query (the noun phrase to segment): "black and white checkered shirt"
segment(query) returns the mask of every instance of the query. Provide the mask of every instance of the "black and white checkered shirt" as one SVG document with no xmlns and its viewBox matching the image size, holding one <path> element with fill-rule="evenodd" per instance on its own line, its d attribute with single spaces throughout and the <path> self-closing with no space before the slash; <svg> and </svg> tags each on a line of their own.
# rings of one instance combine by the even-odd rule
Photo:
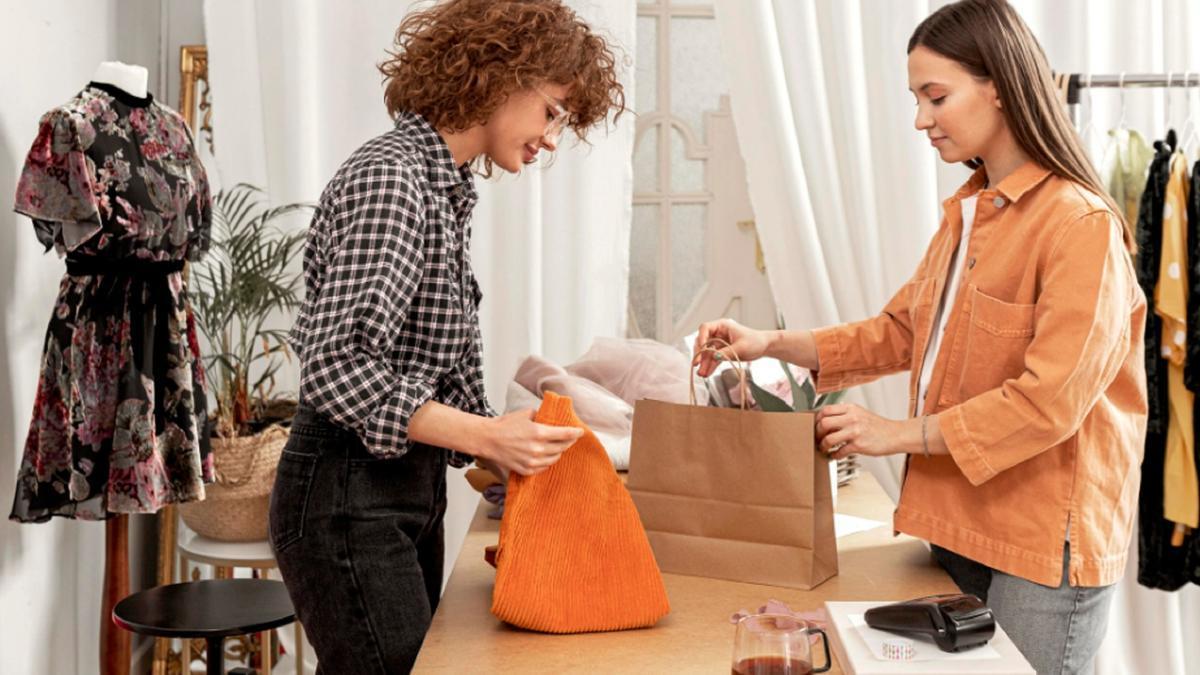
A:
<svg viewBox="0 0 1200 675">
<path fill-rule="evenodd" d="M 324 190 L 309 232 L 304 257 L 306 298 L 289 339 L 301 362 L 300 400 L 341 425 L 355 431 L 372 455 L 397 456 L 411 448 L 407 427 L 413 413 L 431 399 L 474 414 L 494 416 L 484 394 L 478 312 L 481 295 L 469 260 L 470 218 L 477 196 L 470 170 L 456 167 L 448 147 L 436 131 L 419 115 L 401 114 L 393 130 L 364 144 L 345 162 Z M 472 457 L 454 453 L 449 463 L 463 467 Z"/>
</svg>

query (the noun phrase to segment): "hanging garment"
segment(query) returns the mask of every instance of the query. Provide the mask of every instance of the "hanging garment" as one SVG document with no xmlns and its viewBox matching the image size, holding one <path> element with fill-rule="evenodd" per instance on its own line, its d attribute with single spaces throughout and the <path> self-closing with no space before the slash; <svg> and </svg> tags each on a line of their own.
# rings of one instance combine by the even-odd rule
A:
<svg viewBox="0 0 1200 675">
<path fill-rule="evenodd" d="M 34 409 L 20 467 L 11 520 L 39 523 L 58 516 L 98 521 L 116 513 L 154 512 L 166 504 L 201 499 L 213 473 L 205 436 L 206 390 L 194 326 L 181 272 L 184 259 L 197 259 L 208 247 L 212 206 L 206 177 L 183 118 L 150 97 L 138 98 L 110 85 L 92 83 L 66 104 L 45 114 L 19 180 L 14 210 L 31 218 L 39 241 L 68 260 L 47 330 Z"/>
<path fill-rule="evenodd" d="M 1121 128 L 1109 130 L 1110 141 L 1102 161 L 1101 174 L 1104 179 L 1106 189 L 1120 207 L 1124 216 L 1130 224 L 1137 223 L 1141 196 L 1146 184 L 1146 170 L 1154 155 L 1154 150 L 1140 133 L 1135 130 Z"/>
<path fill-rule="evenodd" d="M 1188 258 L 1191 263 L 1188 267 L 1188 326 L 1187 349 L 1184 373 L 1185 382 L 1189 390 L 1195 393 L 1200 392 L 1200 160 L 1193 166 L 1190 182 L 1187 205 L 1187 236 Z"/>
<path fill-rule="evenodd" d="M 1145 361 L 1148 413 L 1145 447 L 1141 467 L 1138 519 L 1138 582 L 1144 586 L 1173 591 L 1186 583 L 1184 566 L 1186 549 L 1170 546 L 1175 524 L 1163 518 L 1163 477 L 1167 434 L 1169 390 L 1166 364 L 1161 355 L 1162 326 L 1156 307 L 1155 290 L 1159 280 L 1163 230 L 1162 226 L 1171 161 L 1176 145 L 1176 134 L 1171 130 L 1165 140 L 1155 141 L 1155 156 L 1150 165 L 1146 184 L 1140 203 L 1137 231 L 1138 256 L 1137 261 L 1138 279 L 1148 302 L 1148 318 L 1145 334 Z"/>
<path fill-rule="evenodd" d="M 1200 160 L 1192 168 L 1187 210 L 1189 259 L 1191 263 L 1188 270 L 1189 282 L 1188 316 L 1189 320 L 1188 353 L 1185 365 L 1185 382 L 1194 393 L 1197 389 L 1200 372 L 1200 356 L 1197 352 L 1200 348 Z M 1187 548 L 1184 574 L 1191 583 L 1200 584 L 1200 532 L 1193 530 L 1189 535 L 1190 546 L 1185 542 Z M 1196 475 L 1200 476 L 1200 453 L 1194 453 Z M 1194 438 L 1196 425 L 1200 420 L 1200 416 L 1193 407 Z"/>
<path fill-rule="evenodd" d="M 1184 363 L 1187 345 L 1187 307 L 1188 291 L 1185 273 L 1188 268 L 1186 211 L 1189 185 L 1186 156 L 1176 151 L 1171 160 L 1162 220 L 1162 244 L 1156 299 L 1156 312 L 1161 321 L 1161 353 L 1166 362 L 1169 408 L 1163 480 L 1164 518 L 1177 524 L 1173 537 L 1173 546 L 1182 544 L 1185 527 L 1196 528 L 1200 504 L 1194 458 L 1193 427 L 1193 395 L 1184 384 Z"/>
<path fill-rule="evenodd" d="M 534 421 L 544 424 L 582 428 L 586 433 L 563 453 L 558 462 L 540 474 L 528 477 L 512 474 L 509 479 L 499 545 L 494 557 L 497 571 L 491 612 L 503 621 L 522 628 L 549 633 L 572 633 L 620 630 L 652 626 L 669 612 L 669 604 L 660 572 L 634 504 L 593 433 L 576 416 L 570 399 L 548 391 Z"/>
</svg>

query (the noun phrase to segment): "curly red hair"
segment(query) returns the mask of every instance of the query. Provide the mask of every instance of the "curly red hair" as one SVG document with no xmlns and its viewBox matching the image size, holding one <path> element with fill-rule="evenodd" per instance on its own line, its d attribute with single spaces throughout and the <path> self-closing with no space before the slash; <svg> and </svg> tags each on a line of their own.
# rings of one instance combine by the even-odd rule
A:
<svg viewBox="0 0 1200 675">
<path fill-rule="evenodd" d="M 396 31 L 395 48 L 389 52 L 390 58 L 378 66 L 386 81 L 385 102 L 392 117 L 404 111 L 420 114 L 436 128 L 456 132 L 484 122 L 511 94 L 546 82 L 570 86 L 566 105 L 571 114 L 567 125 L 585 142 L 588 130 L 606 119 L 611 109 L 616 111 L 616 120 L 625 109 L 625 95 L 617 75 L 617 60 L 608 43 L 559 0 L 445 0 L 407 16 Z"/>
</svg>

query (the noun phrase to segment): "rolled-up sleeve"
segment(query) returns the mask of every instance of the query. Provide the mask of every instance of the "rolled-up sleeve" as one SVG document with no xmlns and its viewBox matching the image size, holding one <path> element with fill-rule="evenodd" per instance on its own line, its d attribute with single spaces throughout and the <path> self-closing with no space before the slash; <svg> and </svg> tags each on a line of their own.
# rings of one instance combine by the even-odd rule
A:
<svg viewBox="0 0 1200 675">
<path fill-rule="evenodd" d="M 354 430 L 372 455 L 399 456 L 410 448 L 408 429 L 412 415 L 435 395 L 435 383 L 422 379 L 419 374 L 398 372 L 387 361 L 423 277 L 424 212 L 417 183 L 403 165 L 380 163 L 365 166 L 345 178 L 340 241 L 334 241 L 320 294 L 316 300 L 304 364 L 307 402 L 339 424 Z"/>
<path fill-rule="evenodd" d="M 1131 314 L 1138 291 L 1117 222 L 1105 211 L 1085 215 L 1064 228 L 1045 261 L 1040 293 L 1034 313 L 1034 334 L 1025 352 L 1022 374 L 938 414 L 941 432 L 956 464 L 972 484 L 978 485 L 1058 444 L 1077 432 L 1084 419 L 1113 381 L 1130 350 Z"/>
</svg>

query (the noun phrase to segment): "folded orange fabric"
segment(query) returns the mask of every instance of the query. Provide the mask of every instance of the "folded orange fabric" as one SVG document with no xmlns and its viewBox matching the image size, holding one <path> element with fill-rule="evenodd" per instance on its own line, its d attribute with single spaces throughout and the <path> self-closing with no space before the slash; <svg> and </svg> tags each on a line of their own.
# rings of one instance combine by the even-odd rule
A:
<svg viewBox="0 0 1200 675">
<path fill-rule="evenodd" d="M 602 445 L 574 413 L 570 399 L 548 392 L 534 420 L 542 424 L 583 428 L 586 433 L 548 470 L 533 476 L 510 475 L 501 529 L 492 611 L 499 619 L 521 628 L 550 633 L 571 633 L 619 630 L 652 626 L 670 610 L 662 578 L 632 499 L 616 473 Z"/>
</svg>

